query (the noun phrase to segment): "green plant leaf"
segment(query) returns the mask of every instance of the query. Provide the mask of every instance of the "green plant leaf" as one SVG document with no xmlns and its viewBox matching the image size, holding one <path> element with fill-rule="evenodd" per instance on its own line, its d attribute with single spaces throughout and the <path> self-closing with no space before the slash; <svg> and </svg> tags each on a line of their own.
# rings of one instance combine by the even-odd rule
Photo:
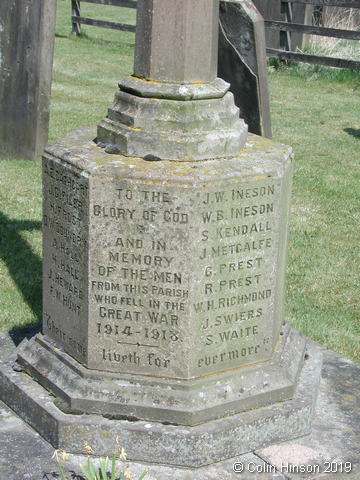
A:
<svg viewBox="0 0 360 480">
<path fill-rule="evenodd" d="M 143 480 L 146 475 L 148 474 L 148 470 L 145 470 L 140 476 L 138 480 Z"/>
<path fill-rule="evenodd" d="M 59 468 L 61 480 L 67 480 L 66 476 L 65 475 L 64 471 L 61 465 L 59 465 Z"/>
<path fill-rule="evenodd" d="M 91 461 L 89 457 L 88 459 L 88 469 L 91 475 L 92 475 L 89 480 L 99 480 L 96 473 L 92 460 Z"/>
<path fill-rule="evenodd" d="M 100 467 L 99 469 L 101 473 L 102 479 L 103 480 L 107 480 L 108 476 L 107 475 L 108 459 L 109 460 L 107 456 L 105 459 L 103 458 L 100 459 Z"/>
<path fill-rule="evenodd" d="M 92 474 L 91 473 L 88 468 L 83 465 L 80 465 L 80 468 L 83 474 L 85 475 L 86 479 L 87 480 L 94 480 L 94 478 Z M 96 476 L 95 479 L 96 480 Z"/>
<path fill-rule="evenodd" d="M 111 480 L 115 480 L 116 464 L 116 457 L 114 453 L 112 456 L 111 476 Z"/>
</svg>

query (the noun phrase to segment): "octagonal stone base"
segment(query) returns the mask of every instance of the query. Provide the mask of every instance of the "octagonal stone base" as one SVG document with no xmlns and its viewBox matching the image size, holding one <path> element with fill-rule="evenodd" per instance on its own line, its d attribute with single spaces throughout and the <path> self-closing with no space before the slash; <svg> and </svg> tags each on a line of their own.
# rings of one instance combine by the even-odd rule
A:
<svg viewBox="0 0 360 480">
<path fill-rule="evenodd" d="M 144 159 L 107 154 L 92 141 L 92 129 L 76 131 L 48 148 L 44 157 L 44 214 L 43 337 L 24 345 L 19 353 L 19 362 L 46 387 L 54 391 L 70 411 L 123 416 L 188 425 L 192 425 L 291 398 L 302 366 L 305 343 L 301 338 L 283 330 L 283 297 L 292 160 L 291 148 L 252 135 L 239 156 L 198 162 L 148 161 Z"/>
<path fill-rule="evenodd" d="M 222 373 L 189 380 L 174 380 L 165 378 L 113 373 L 87 369 L 58 348 L 55 343 L 41 335 L 36 336 L 30 341 L 24 340 L 18 350 L 17 363 L 44 387 L 56 394 L 58 406 L 67 412 L 78 413 L 96 413 L 115 418 L 122 417 L 186 425 L 193 425 L 286 400 L 293 397 L 303 362 L 305 350 L 305 339 L 296 332 L 285 327 L 272 361 Z"/>
<path fill-rule="evenodd" d="M 108 116 L 99 123 L 97 131 L 97 141 L 101 146 L 110 145 L 127 155 L 142 157 L 149 155 L 153 158 L 177 161 L 190 161 L 237 156 L 246 141 L 248 129 L 243 119 L 239 119 L 239 111 L 234 102 L 233 94 L 228 91 L 230 85 L 218 78 L 214 82 L 206 84 L 170 84 L 153 82 L 130 77 L 119 84 L 120 89 L 116 92 L 113 105 L 108 109 Z"/>
<path fill-rule="evenodd" d="M 135 461 L 193 468 L 204 466 L 276 443 L 305 435 L 310 432 L 320 377 L 322 356 L 319 348 L 312 345 L 307 347 L 306 358 L 292 399 L 282 402 L 230 416 L 191 427 L 168 425 L 158 422 L 153 422 L 110 419 L 100 415 L 80 415 L 68 414 L 59 409 L 55 397 L 26 373 L 12 370 L 16 354 L 0 365 L 0 398 L 37 431 L 53 446 L 72 453 L 83 453 L 83 447 L 85 443 L 92 446 L 94 455 L 111 455 L 117 444 L 125 447 L 129 461 Z"/>
</svg>

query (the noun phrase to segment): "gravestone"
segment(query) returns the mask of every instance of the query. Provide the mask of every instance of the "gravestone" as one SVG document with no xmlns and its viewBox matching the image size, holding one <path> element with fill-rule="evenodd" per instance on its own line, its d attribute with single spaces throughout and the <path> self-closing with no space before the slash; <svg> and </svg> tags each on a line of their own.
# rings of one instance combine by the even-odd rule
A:
<svg viewBox="0 0 360 480">
<path fill-rule="evenodd" d="M 34 160 L 40 159 L 47 142 L 54 39 L 56 6 L 56 0 L 2 0 L 0 6 L 0 156 L 9 158 Z"/>
<path fill-rule="evenodd" d="M 115 439 L 126 448 L 129 460 L 196 468 L 271 444 L 306 434 L 310 429 L 320 370 L 319 354 L 301 335 L 284 325 L 283 305 L 289 201 L 293 160 L 291 148 L 248 134 L 226 83 L 216 77 L 219 1 L 199 0 L 139 0 L 134 76 L 121 81 L 108 115 L 95 129 L 79 129 L 47 148 L 44 157 L 44 270 L 43 333 L 21 344 L 16 353 L 16 367 L 13 371 L 11 358 L 0 369 L 1 398 L 53 445 L 71 452 L 81 452 L 86 441 L 96 454 L 109 454 L 114 450 Z"/>
<path fill-rule="evenodd" d="M 256 9 L 252 1 L 248 0 L 221 0 L 220 5 L 219 54 L 218 63 L 218 75 L 230 84 L 230 91 L 234 94 L 235 104 L 239 107 L 242 116 L 247 124 L 250 132 L 271 138 L 271 121 L 267 72 L 266 50 L 264 22 L 262 17 Z"/>
</svg>

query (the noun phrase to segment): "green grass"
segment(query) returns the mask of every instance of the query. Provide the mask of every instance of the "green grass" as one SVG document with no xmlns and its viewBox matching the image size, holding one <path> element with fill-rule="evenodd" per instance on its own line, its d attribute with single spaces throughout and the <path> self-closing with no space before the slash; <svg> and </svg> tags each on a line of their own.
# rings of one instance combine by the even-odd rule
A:
<svg viewBox="0 0 360 480">
<path fill-rule="evenodd" d="M 70 1 L 58 1 L 57 24 L 54 63 L 54 71 L 52 95 L 51 121 L 49 135 L 49 142 L 82 125 L 95 125 L 106 115 L 106 110 L 112 101 L 118 81 L 132 72 L 134 40 L 136 36 L 132 33 L 82 25 L 82 37 L 71 36 L 70 9 Z M 82 15 L 97 19 L 101 19 L 130 24 L 135 24 L 135 10 L 89 4 L 83 3 L 81 11 Z"/>
<path fill-rule="evenodd" d="M 342 82 L 336 81 L 337 74 L 322 71 L 315 75 L 304 76 L 303 71 L 295 68 L 288 70 L 279 70 L 270 74 L 272 116 L 275 139 L 293 146 L 296 156 L 293 192 L 287 287 L 287 318 L 297 328 L 317 341 L 354 359 L 360 361 L 359 270 L 360 177 L 359 160 L 360 138 L 360 122 L 358 114 L 360 105 L 359 74 L 346 73 Z"/>
<path fill-rule="evenodd" d="M 293 192 L 287 292 L 287 319 L 297 328 L 310 337 L 339 352 L 360 362 L 359 335 L 360 328 L 358 298 L 359 294 L 359 208 L 360 92 L 360 73 L 318 69 L 306 70 L 295 66 L 290 69 L 281 68 L 270 73 L 271 102 L 274 140 L 294 146 L 296 158 Z M 80 126 L 95 124 L 106 115 L 107 108 L 111 102 L 119 79 L 132 72 L 134 34 L 84 26 L 81 38 L 70 36 L 70 1 L 58 1 L 58 10 L 49 142 Z M 0 163 L 0 294 L 1 303 L 0 326 L 1 331 L 33 326 L 40 321 L 41 301 L 41 185 L 40 164 L 2 159 Z M 112 20 L 127 23 L 134 23 L 134 11 L 88 4 L 83 7 L 83 15 Z"/>
</svg>

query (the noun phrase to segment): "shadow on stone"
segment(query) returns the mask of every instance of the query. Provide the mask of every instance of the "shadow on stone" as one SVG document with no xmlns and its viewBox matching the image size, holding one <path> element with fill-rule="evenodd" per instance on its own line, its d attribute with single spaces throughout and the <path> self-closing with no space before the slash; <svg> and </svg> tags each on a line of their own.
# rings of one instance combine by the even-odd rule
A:
<svg viewBox="0 0 360 480">
<path fill-rule="evenodd" d="M 41 308 L 42 287 L 41 285 L 42 277 L 42 269 L 40 257 L 34 253 L 30 245 L 22 237 L 20 232 L 25 230 L 29 231 L 41 229 L 41 222 L 30 220 L 14 220 L 9 218 L 0 211 L 0 228 L 1 232 L 0 243 L 0 257 L 6 265 L 10 275 L 23 297 L 24 301 L 28 304 L 37 320 L 37 322 L 40 326 L 42 306 Z M 9 332 L 16 345 L 22 340 L 21 339 L 33 332 L 36 327 L 33 323 L 28 323 L 20 328 L 16 327 Z"/>
<path fill-rule="evenodd" d="M 44 480 L 48 480 L 61 479 L 61 477 L 60 473 L 56 472 L 45 472 L 42 478 Z M 67 477 L 72 480 L 86 480 L 84 476 L 80 475 L 73 471 L 70 471 L 69 474 L 71 476 Z"/>
<path fill-rule="evenodd" d="M 42 478 L 42 480 L 51 480 L 60 478 L 60 474 L 56 472 L 45 472 Z"/>
<path fill-rule="evenodd" d="M 229 77 L 238 80 L 232 82 L 231 90 L 237 100 L 241 97 L 241 105 L 238 100 L 237 106 L 240 108 L 241 115 L 249 126 L 249 131 L 258 135 L 262 135 L 261 126 L 261 122 L 259 109 L 254 108 L 255 102 L 254 95 L 257 95 L 257 84 L 256 77 L 245 64 L 239 60 L 239 56 L 235 49 L 227 42 L 224 35 L 220 35 L 220 43 L 222 51 L 221 60 L 221 69 L 220 73 L 221 77 L 229 81 Z"/>
<path fill-rule="evenodd" d="M 40 332 L 41 328 L 41 325 L 40 320 L 39 322 L 36 326 L 32 325 L 21 327 L 16 327 L 12 328 L 9 332 L 9 336 L 10 336 L 15 346 L 17 346 L 21 343 L 24 338 L 30 339 L 31 338 L 35 335 Z"/>
<path fill-rule="evenodd" d="M 360 139 L 360 129 L 346 128 L 343 130 L 350 135 L 351 135 L 356 138 Z"/>
</svg>

